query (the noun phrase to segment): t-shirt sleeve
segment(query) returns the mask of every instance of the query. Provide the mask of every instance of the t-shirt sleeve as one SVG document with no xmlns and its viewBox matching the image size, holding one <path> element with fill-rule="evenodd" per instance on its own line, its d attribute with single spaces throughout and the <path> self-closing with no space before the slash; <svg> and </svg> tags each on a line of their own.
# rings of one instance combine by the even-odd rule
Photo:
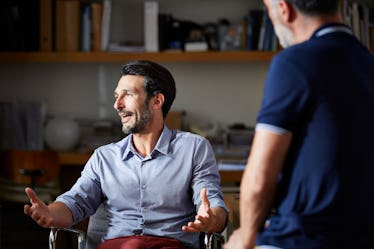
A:
<svg viewBox="0 0 374 249">
<path fill-rule="evenodd" d="M 263 92 L 263 98 L 260 110 L 257 119 L 257 124 L 261 123 L 275 126 L 292 132 L 302 120 L 303 112 L 309 100 L 310 92 L 308 85 L 308 81 L 307 77 L 296 64 L 280 56 L 278 56 L 273 59 L 268 72 Z"/>
</svg>

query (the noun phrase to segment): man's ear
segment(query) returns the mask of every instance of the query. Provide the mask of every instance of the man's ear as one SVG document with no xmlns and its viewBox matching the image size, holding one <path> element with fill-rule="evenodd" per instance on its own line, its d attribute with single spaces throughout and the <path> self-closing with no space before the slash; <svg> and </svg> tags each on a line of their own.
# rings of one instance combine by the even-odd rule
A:
<svg viewBox="0 0 374 249">
<path fill-rule="evenodd" d="M 152 102 L 151 107 L 153 109 L 162 109 L 163 103 L 164 105 L 165 98 L 163 94 L 161 93 L 157 93 L 152 99 L 151 104 Z"/>
<path fill-rule="evenodd" d="M 289 24 L 293 22 L 296 17 L 296 12 L 292 4 L 287 1 L 283 0 L 280 0 L 277 8 L 279 19 L 283 24 L 288 26 Z"/>
</svg>

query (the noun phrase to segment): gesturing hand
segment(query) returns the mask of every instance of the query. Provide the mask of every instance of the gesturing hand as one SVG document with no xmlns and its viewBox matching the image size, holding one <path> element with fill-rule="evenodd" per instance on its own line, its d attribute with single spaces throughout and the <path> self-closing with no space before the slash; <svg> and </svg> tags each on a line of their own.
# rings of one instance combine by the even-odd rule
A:
<svg viewBox="0 0 374 249">
<path fill-rule="evenodd" d="M 46 228 L 51 227 L 52 222 L 53 220 L 49 210 L 46 204 L 38 198 L 35 192 L 30 188 L 26 188 L 25 191 L 30 200 L 31 206 L 27 204 L 25 205 L 24 206 L 24 213 L 29 216 L 37 223 L 41 226 Z"/>
<path fill-rule="evenodd" d="M 210 203 L 207 197 L 205 188 L 203 188 L 200 193 L 200 197 L 202 201 L 202 203 L 199 209 L 194 221 L 187 224 L 187 226 L 183 226 L 182 229 L 183 231 L 192 233 L 197 232 L 210 232 L 214 226 L 215 222 L 215 216 L 211 208 L 210 207 Z"/>
</svg>

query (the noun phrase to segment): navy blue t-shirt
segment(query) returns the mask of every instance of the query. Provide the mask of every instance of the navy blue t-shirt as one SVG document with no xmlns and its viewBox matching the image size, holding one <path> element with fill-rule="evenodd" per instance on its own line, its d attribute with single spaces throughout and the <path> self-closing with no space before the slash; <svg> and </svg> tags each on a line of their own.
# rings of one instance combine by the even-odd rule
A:
<svg viewBox="0 0 374 249">
<path fill-rule="evenodd" d="M 258 234 L 257 245 L 272 245 L 287 249 L 332 248 L 374 248 L 374 67 L 374 57 L 351 33 L 348 27 L 336 23 L 319 28 L 309 40 L 284 50 L 273 59 L 266 80 L 262 105 L 256 123 L 270 124 L 291 131 L 293 138 L 280 179 L 274 206 L 274 212 L 269 218 L 269 225 Z"/>
</svg>

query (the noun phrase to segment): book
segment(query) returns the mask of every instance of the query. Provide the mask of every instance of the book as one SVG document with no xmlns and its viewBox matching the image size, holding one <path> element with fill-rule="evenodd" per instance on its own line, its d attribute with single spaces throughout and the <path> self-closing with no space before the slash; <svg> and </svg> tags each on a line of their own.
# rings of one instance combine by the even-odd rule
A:
<svg viewBox="0 0 374 249">
<path fill-rule="evenodd" d="M 158 41 L 159 43 L 158 32 L 158 13 L 159 9 L 158 2 L 154 1 L 145 1 L 144 4 L 144 38 L 145 50 L 148 52 L 155 52 L 159 51 L 159 46 Z"/>
<path fill-rule="evenodd" d="M 363 42 L 369 49 L 370 47 L 370 11 L 368 7 L 369 6 L 362 5 L 362 21 L 363 35 L 362 40 L 363 38 Z"/>
<path fill-rule="evenodd" d="M 258 41 L 257 48 L 257 50 L 263 51 L 267 50 L 265 48 L 265 43 L 266 37 L 265 39 L 266 33 L 266 12 L 265 10 L 263 16 L 262 14 L 260 29 Z"/>
<path fill-rule="evenodd" d="M 91 51 L 91 9 L 90 5 L 86 4 L 87 5 L 83 5 L 81 9 L 81 35 L 80 39 L 81 45 L 81 51 L 85 51 L 86 52 Z"/>
<path fill-rule="evenodd" d="M 39 0 L 39 27 L 40 31 L 39 36 L 39 50 L 42 51 L 52 51 L 53 49 L 53 38 L 52 31 L 53 19 L 52 11 L 53 13 L 52 4 L 52 0 Z"/>
<path fill-rule="evenodd" d="M 25 51 L 38 51 L 39 49 L 39 1 L 37 0 L 24 0 L 22 1 L 24 9 L 22 10 L 24 25 Z"/>
<path fill-rule="evenodd" d="M 243 18 L 241 22 L 242 27 L 241 30 L 242 30 L 241 35 L 241 50 L 246 50 L 247 40 L 247 22 L 246 18 Z"/>
<path fill-rule="evenodd" d="M 24 29 L 22 23 L 21 15 L 19 13 L 20 11 L 18 6 L 12 6 L 11 3 L 5 2 L 0 9 L 0 20 L 3 26 L 2 33 L 2 37 L 0 40 L 0 51 L 20 51 L 24 49 Z"/>
<path fill-rule="evenodd" d="M 80 8 L 80 1 L 69 1 L 57 0 L 56 3 L 56 51 L 78 51 L 79 49 L 80 25 L 79 26 Z"/>
<path fill-rule="evenodd" d="M 370 11 L 368 6 L 358 1 L 346 0 L 341 0 L 340 4 L 342 7 L 341 11 L 343 18 L 345 24 L 351 27 L 354 34 L 364 45 L 370 48 Z"/>
<path fill-rule="evenodd" d="M 260 36 L 262 22 L 263 18 L 264 10 L 257 10 L 253 9 L 255 10 L 250 10 L 248 15 L 247 18 L 247 49 L 250 50 L 258 50 L 258 44 Z"/>
<path fill-rule="evenodd" d="M 276 44 L 277 42 L 276 37 L 272 23 L 270 18 L 266 11 L 263 18 L 264 22 L 263 24 L 264 26 L 263 30 L 264 29 L 261 40 L 262 43 L 261 46 L 259 41 L 259 50 L 266 51 L 275 51 L 276 49 Z"/>
<path fill-rule="evenodd" d="M 172 26 L 173 18 L 172 16 L 173 15 L 160 13 L 158 16 L 158 39 L 159 51 L 163 51 L 169 49 L 169 44 L 171 41 Z"/>
<path fill-rule="evenodd" d="M 341 8 L 341 12 L 343 19 L 344 23 L 349 26 L 352 27 L 352 3 L 350 1 L 346 0 L 341 0 L 340 4 Z"/>
<path fill-rule="evenodd" d="M 108 49 L 110 34 L 111 14 L 112 2 L 111 0 L 103 0 L 103 6 L 102 21 L 102 25 L 101 44 L 101 50 L 105 51 L 108 50 Z"/>
<path fill-rule="evenodd" d="M 352 2 L 352 28 L 354 33 L 357 38 L 361 40 L 361 36 L 360 21 L 359 4 L 358 2 Z"/>
<path fill-rule="evenodd" d="M 370 48 L 373 53 L 374 50 L 374 23 L 370 25 Z"/>
<path fill-rule="evenodd" d="M 98 2 L 94 2 L 92 3 L 91 4 L 91 50 L 94 51 L 101 51 L 101 47 L 102 31 L 101 27 L 102 23 L 102 4 Z"/>
<path fill-rule="evenodd" d="M 2 1 L 0 9 L 0 19 L 3 26 L 1 39 L 0 40 L 0 51 L 39 51 L 39 4 L 38 0 L 19 0 L 17 1 Z"/>
</svg>

